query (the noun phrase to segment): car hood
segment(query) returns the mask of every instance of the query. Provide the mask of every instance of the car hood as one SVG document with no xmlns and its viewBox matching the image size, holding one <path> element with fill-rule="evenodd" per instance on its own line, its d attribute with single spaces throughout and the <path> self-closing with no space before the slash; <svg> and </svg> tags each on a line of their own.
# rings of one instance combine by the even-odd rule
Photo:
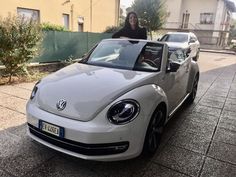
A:
<svg viewBox="0 0 236 177">
<path fill-rule="evenodd" d="M 148 82 L 148 78 L 152 77 L 153 73 L 133 71 L 123 70 L 111 68 L 107 68 L 88 65 L 76 63 L 58 71 L 56 73 L 52 74 L 45 78 L 40 82 L 36 100 L 39 107 L 44 110 L 58 115 L 82 121 L 88 121 L 92 119 L 102 110 L 109 104 L 117 98 L 132 89 L 144 84 Z M 59 111 L 56 106 L 59 100 L 66 100 L 66 106 L 64 110 Z"/>
<path fill-rule="evenodd" d="M 188 43 L 186 42 L 181 43 L 179 42 L 166 42 L 169 48 L 182 48 L 183 49 L 188 48 Z"/>
</svg>

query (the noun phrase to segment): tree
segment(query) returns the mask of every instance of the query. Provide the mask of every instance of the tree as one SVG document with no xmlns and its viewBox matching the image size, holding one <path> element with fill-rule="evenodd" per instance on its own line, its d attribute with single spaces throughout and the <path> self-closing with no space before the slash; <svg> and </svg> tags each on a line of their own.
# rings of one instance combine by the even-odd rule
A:
<svg viewBox="0 0 236 177">
<path fill-rule="evenodd" d="M 48 22 L 46 23 L 42 23 L 41 26 L 42 30 L 45 31 L 69 31 L 63 26 L 52 24 Z"/>
<path fill-rule="evenodd" d="M 12 75 L 24 70 L 25 66 L 25 63 L 35 57 L 38 53 L 39 45 L 42 40 L 42 33 L 40 25 L 32 19 L 26 18 L 22 16 L 13 16 L 9 15 L 8 17 L 4 18 L 0 18 L 0 62 L 6 67 L 5 71 L 9 76 L 9 82 L 11 82 Z"/>
<path fill-rule="evenodd" d="M 125 18 L 124 13 L 122 8 L 120 8 L 120 12 L 119 23 L 121 27 L 124 23 L 125 21 Z"/>
<path fill-rule="evenodd" d="M 160 0 L 134 0 L 133 5 L 132 3 L 132 8 L 137 14 L 139 18 L 140 25 L 146 27 L 150 34 L 152 40 L 152 32 L 161 28 L 165 22 L 167 14 L 165 10 L 164 3 Z"/>
<path fill-rule="evenodd" d="M 121 27 L 117 26 L 110 26 L 106 27 L 106 29 L 102 32 L 107 33 L 114 33 L 118 31 Z"/>
</svg>

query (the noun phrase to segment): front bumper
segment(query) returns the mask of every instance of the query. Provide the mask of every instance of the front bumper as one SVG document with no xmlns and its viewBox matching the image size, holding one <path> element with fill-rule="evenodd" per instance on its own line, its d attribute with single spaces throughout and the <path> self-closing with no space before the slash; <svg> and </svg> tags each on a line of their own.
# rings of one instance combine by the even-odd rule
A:
<svg viewBox="0 0 236 177">
<path fill-rule="evenodd" d="M 129 142 L 123 142 L 104 144 L 87 144 L 78 142 L 63 138 L 58 137 L 50 134 L 46 132 L 41 131 L 40 129 L 35 127 L 30 124 L 28 124 L 29 129 L 29 133 L 39 138 L 44 141 L 64 149 L 67 150 L 85 155 L 91 155 L 89 156 L 96 155 L 106 155 L 117 154 L 125 152 L 127 150 L 129 146 Z"/>
<path fill-rule="evenodd" d="M 115 125 L 109 122 L 106 117 L 105 111 L 100 113 L 92 120 L 88 122 L 84 122 L 70 119 L 53 114 L 40 109 L 34 104 L 29 102 L 27 105 L 27 112 L 28 132 L 29 136 L 40 143 L 58 151 L 77 157 L 90 160 L 108 161 L 123 160 L 133 158 L 137 156 L 141 153 L 145 136 L 145 126 L 138 116 L 134 121 L 124 125 Z M 39 126 L 39 119 L 59 126 L 65 128 L 65 134 L 64 138 L 61 138 L 42 131 L 38 128 Z M 138 115 L 142 117 L 142 114 Z"/>
</svg>

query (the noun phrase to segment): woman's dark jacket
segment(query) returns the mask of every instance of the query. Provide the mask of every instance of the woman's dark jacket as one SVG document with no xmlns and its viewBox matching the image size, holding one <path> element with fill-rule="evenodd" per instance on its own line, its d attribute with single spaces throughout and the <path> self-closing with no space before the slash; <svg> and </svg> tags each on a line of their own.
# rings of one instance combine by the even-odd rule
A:
<svg viewBox="0 0 236 177">
<path fill-rule="evenodd" d="M 147 33 L 145 28 L 142 28 L 138 27 L 137 29 L 133 30 L 130 28 L 124 27 L 117 32 L 112 35 L 112 38 L 117 38 L 124 37 L 136 39 L 147 39 Z"/>
</svg>

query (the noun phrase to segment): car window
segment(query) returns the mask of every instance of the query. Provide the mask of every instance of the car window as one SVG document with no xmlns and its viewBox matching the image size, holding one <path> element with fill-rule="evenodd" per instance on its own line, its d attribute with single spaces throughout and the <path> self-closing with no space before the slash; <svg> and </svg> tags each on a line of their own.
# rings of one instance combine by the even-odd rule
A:
<svg viewBox="0 0 236 177">
<path fill-rule="evenodd" d="M 116 68 L 120 69 L 135 70 L 140 71 L 155 72 L 160 70 L 162 56 L 163 50 L 163 44 L 153 43 L 152 42 L 129 40 L 104 40 L 96 46 L 94 50 L 82 62 L 87 64 L 106 67 Z"/>
<path fill-rule="evenodd" d="M 166 34 L 166 35 L 162 37 L 161 41 L 172 42 L 188 42 L 188 35 L 186 34 L 181 34 L 177 33 L 179 34 Z"/>
<path fill-rule="evenodd" d="M 162 57 L 162 54 L 163 50 L 161 45 L 152 43 L 147 43 L 147 44 L 142 50 L 139 56 L 137 62 L 136 60 L 135 69 L 138 70 L 160 70 Z"/>
</svg>

